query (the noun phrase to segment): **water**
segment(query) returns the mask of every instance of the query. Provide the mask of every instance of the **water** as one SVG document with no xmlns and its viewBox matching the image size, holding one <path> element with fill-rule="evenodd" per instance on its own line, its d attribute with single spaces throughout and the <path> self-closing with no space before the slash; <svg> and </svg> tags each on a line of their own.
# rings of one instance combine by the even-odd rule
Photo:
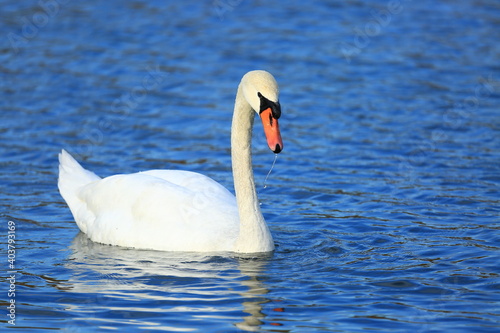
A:
<svg viewBox="0 0 500 333">
<path fill-rule="evenodd" d="M 273 170 L 277 160 L 278 156 L 278 154 L 275 154 L 274 157 L 274 159 L 270 169 L 269 170 L 264 180 L 264 189 L 267 188 L 267 182 L 272 171 Z"/>
<path fill-rule="evenodd" d="M 225 332 L 249 331 L 282 332 L 352 332 L 367 331 L 402 332 L 498 332 L 500 328 L 499 204 L 500 138 L 499 134 L 500 61 L 500 8 L 497 1 L 374 1 L 334 2 L 186 1 L 167 4 L 162 1 L 28 1 L 0 1 L 0 108 L 1 222 L 2 238 L 1 326 L 13 329 L 7 302 L 15 301 L 15 328 L 24 330 L 49 329 L 73 332 L 123 330 Z M 77 228 L 57 189 L 57 153 L 65 147 L 87 167 L 102 176 L 158 168 L 187 169 L 207 174 L 232 190 L 229 149 L 230 120 L 237 82 L 250 69 L 269 69 L 280 83 L 283 114 L 280 123 L 285 147 L 265 184 L 273 159 L 257 122 L 254 137 L 254 165 L 261 206 L 277 244 L 276 252 L 267 256 L 243 257 L 229 254 L 163 253 L 106 246 L 90 242 Z M 15 225 L 15 261 L 8 262 L 8 221 Z"/>
</svg>

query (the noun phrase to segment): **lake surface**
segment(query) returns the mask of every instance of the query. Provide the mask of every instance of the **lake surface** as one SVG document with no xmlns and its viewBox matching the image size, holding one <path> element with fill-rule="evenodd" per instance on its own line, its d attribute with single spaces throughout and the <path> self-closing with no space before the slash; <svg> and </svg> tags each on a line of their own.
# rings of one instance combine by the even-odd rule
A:
<svg viewBox="0 0 500 333">
<path fill-rule="evenodd" d="M 418 1 L 290 1 L 284 2 L 229 0 L 169 2 L 159 1 L 28 1 L 0 1 L 0 180 L 2 247 L 1 326 L 29 331 L 40 329 L 74 332 L 106 331 L 291 332 L 499 332 L 500 328 L 500 7 L 498 0 Z M 260 123 L 256 123 L 254 134 L 254 169 L 262 209 L 276 242 L 274 254 L 247 257 L 230 254 L 173 253 L 122 248 L 93 243 L 80 233 L 57 189 L 57 154 L 63 147 L 73 154 L 84 166 L 102 176 L 158 168 L 191 170 L 206 174 L 233 191 L 229 149 L 230 122 L 236 88 L 242 75 L 253 68 L 271 71 L 280 83 L 283 113 L 280 122 L 285 147 L 265 184 L 274 156 L 267 148 Z"/>
</svg>

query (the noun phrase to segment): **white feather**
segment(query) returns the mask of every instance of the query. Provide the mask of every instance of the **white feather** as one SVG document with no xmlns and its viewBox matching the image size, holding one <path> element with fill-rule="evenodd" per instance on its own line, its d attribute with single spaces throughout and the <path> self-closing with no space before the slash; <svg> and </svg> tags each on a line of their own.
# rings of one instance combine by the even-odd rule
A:
<svg viewBox="0 0 500 333">
<path fill-rule="evenodd" d="M 205 176 L 194 172 L 171 170 L 154 170 L 132 174 L 112 176 L 102 179 L 93 173 L 86 170 L 64 150 L 59 154 L 59 191 L 66 201 L 80 230 L 88 235 L 91 240 L 101 243 L 128 247 L 172 251 L 198 251 L 202 252 L 223 251 L 250 252 L 265 252 L 274 250 L 272 237 L 261 213 L 255 189 L 251 164 L 250 140 L 254 113 L 251 104 L 258 104 L 256 91 L 263 91 L 269 94 L 271 99 L 277 101 L 278 88 L 274 79 L 268 72 L 254 71 L 245 75 L 239 88 L 236 100 L 232 131 L 232 150 L 233 172 L 238 199 L 220 184 Z M 253 94 L 251 103 L 243 95 Z"/>
</svg>

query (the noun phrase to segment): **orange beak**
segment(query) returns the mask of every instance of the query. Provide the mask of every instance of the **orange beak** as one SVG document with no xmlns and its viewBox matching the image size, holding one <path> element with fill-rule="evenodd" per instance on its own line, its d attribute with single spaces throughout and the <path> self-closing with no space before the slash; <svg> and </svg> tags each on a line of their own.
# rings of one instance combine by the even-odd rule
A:
<svg viewBox="0 0 500 333">
<path fill-rule="evenodd" d="M 271 108 L 268 108 L 259 113 L 260 115 L 269 148 L 275 153 L 280 153 L 283 149 L 283 144 L 279 128 L 278 119 L 273 117 Z"/>
</svg>

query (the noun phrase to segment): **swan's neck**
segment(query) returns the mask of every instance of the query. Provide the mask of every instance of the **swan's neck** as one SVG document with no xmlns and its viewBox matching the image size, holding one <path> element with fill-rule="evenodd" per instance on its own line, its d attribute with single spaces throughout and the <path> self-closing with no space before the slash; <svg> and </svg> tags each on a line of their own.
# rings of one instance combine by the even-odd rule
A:
<svg viewBox="0 0 500 333">
<path fill-rule="evenodd" d="M 233 176 L 240 221 L 240 230 L 238 239 L 235 248 L 237 252 L 267 252 L 274 250 L 274 244 L 269 230 L 261 212 L 255 186 L 252 168 L 251 146 L 252 130 L 255 112 L 245 99 L 240 85 L 237 93 L 231 131 L 231 148 Z"/>
</svg>

